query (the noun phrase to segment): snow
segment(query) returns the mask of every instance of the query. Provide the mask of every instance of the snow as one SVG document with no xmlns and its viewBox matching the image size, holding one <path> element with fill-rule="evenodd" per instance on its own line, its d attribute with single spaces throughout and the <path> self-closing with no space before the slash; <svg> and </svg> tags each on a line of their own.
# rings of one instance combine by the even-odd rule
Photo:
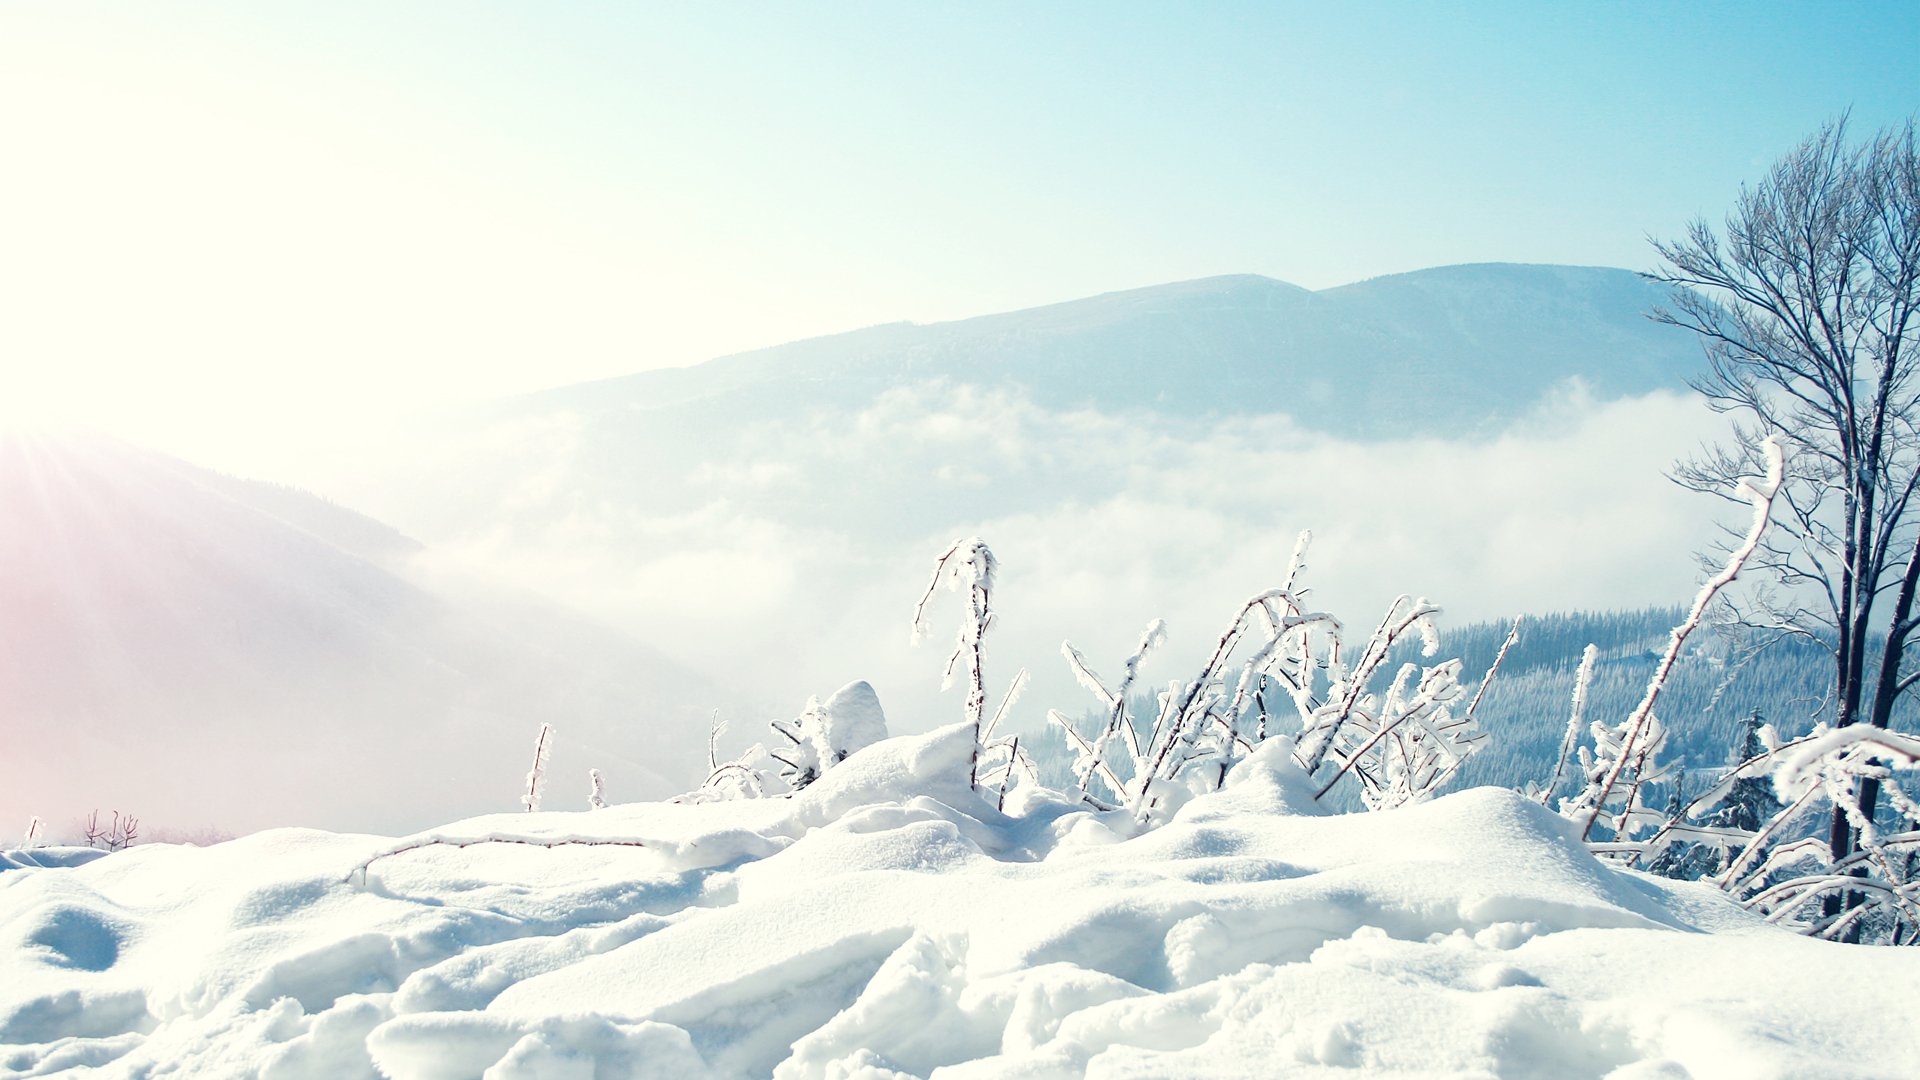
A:
<svg viewBox="0 0 1920 1080">
<path fill-rule="evenodd" d="M 1164 825 L 1143 833 L 1127 814 L 1089 812 L 1039 789 L 1016 789 L 1004 814 L 969 789 L 970 726 L 867 745 L 791 798 L 615 805 L 599 811 L 495 814 L 407 839 L 284 828 L 205 848 L 152 844 L 88 861 L 43 848 L 0 861 L 0 1074 L 269 1078 L 915 1077 L 1236 1076 L 1847 1077 L 1920 1075 L 1920 1031 L 1853 1016 L 1845 986 L 1894 1002 L 1920 993 L 1912 952 L 1815 942 L 1760 923 L 1707 887 L 1610 869 L 1588 855 L 1564 820 L 1509 790 L 1475 788 L 1394 812 L 1324 814 L 1284 740 L 1271 740 L 1237 766 L 1221 791 L 1191 798 Z M 495 836 L 541 843 L 449 844 Z"/>
</svg>

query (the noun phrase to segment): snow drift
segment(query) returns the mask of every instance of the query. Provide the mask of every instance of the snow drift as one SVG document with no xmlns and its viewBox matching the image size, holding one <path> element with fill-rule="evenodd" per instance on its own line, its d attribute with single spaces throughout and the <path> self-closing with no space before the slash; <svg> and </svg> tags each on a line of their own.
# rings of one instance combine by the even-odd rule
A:
<svg viewBox="0 0 1920 1080">
<path fill-rule="evenodd" d="M 964 725 L 868 745 L 791 797 L 478 817 L 411 840 L 283 828 L 204 849 L 152 845 L 66 867 L 56 852 L 12 853 L 0 879 L 0 1072 L 30 1076 L 91 1067 L 108 1076 L 455 1077 L 970 1077 L 1376 1075 L 1543 1077 L 1896 1076 L 1920 1073 L 1920 1035 L 1909 1025 L 1867 1025 L 1823 986 L 1871 986 L 1887 1001 L 1920 994 L 1920 970 L 1906 951 L 1828 944 L 1765 926 L 1708 888 L 1603 867 L 1561 819 L 1508 790 L 1477 788 L 1404 809 L 1361 815 L 1320 814 L 1284 739 L 1270 741 L 1155 831 L 1026 788 L 999 813 L 966 782 L 974 732 Z M 560 845 L 456 844 L 492 835 Z"/>
</svg>

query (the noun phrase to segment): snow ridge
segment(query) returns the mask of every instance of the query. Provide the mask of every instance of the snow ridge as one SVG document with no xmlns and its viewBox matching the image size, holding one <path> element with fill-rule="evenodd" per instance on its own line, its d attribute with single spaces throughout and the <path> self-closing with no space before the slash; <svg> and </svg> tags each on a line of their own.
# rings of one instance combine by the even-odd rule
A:
<svg viewBox="0 0 1920 1080">
<path fill-rule="evenodd" d="M 0 870 L 0 1072 L 31 1077 L 91 1066 L 107 1076 L 300 1077 L 830 1077 L 1315 1076 L 1337 1067 L 1388 1076 L 1897 1076 L 1920 1070 L 1920 1037 L 1909 1027 L 1850 1026 L 1805 986 L 1868 980 L 1895 996 L 1920 992 L 1920 976 L 1904 953 L 1815 942 L 1766 925 L 1709 888 L 1608 868 L 1586 852 L 1565 820 L 1512 791 L 1483 787 L 1372 815 L 1324 814 L 1287 738 L 1269 739 L 1236 765 L 1219 791 L 1193 798 L 1156 830 L 1035 787 L 1016 788 L 1003 813 L 970 786 L 971 724 L 865 745 L 792 796 L 492 815 L 406 839 L 279 829 L 204 849 L 153 844 L 72 866 L 41 848 L 38 868 Z M 422 844 L 495 835 L 566 846 Z"/>
</svg>

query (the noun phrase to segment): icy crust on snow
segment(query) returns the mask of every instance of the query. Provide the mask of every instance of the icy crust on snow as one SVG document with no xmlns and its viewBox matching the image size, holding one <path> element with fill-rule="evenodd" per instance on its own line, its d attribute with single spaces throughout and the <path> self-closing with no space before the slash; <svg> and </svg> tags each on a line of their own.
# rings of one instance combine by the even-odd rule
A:
<svg viewBox="0 0 1920 1080">
<path fill-rule="evenodd" d="M 1035 793 L 999 812 L 967 788 L 972 729 L 962 726 L 868 746 L 791 799 L 619 806 L 591 813 L 505 814 L 458 823 L 431 835 L 461 843 L 493 834 L 561 846 L 496 843 L 399 849 L 416 840 L 278 829 L 205 849 L 149 845 L 76 866 L 0 870 L 0 1075 L 263 1077 L 515 1078 L 1256 1076 L 1845 1077 L 1920 1075 L 1920 1038 L 1911 1026 L 1861 1024 L 1826 987 L 1867 986 L 1890 1001 L 1920 993 L 1920 969 L 1908 951 L 1816 943 L 1758 923 L 1708 889 L 1609 870 L 1588 855 L 1558 818 L 1507 790 L 1477 789 L 1387 814 L 1323 815 L 1280 740 L 1248 757 L 1219 792 L 1192 798 L 1165 826 L 1140 834 L 1124 814 L 1095 814 Z"/>
</svg>

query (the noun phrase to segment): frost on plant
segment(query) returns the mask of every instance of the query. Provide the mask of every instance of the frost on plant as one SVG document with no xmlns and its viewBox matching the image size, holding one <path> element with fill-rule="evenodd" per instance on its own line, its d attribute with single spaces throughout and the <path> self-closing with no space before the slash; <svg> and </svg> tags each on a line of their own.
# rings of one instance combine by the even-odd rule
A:
<svg viewBox="0 0 1920 1080">
<path fill-rule="evenodd" d="M 1592 840 L 1595 827 L 1605 822 L 1613 829 L 1615 844 L 1630 844 L 1638 828 L 1663 816 L 1644 805 L 1644 788 L 1665 776 L 1665 767 L 1655 763 L 1666 738 L 1666 729 L 1653 712 L 1687 638 L 1697 629 L 1717 594 L 1736 578 L 1764 536 L 1784 471 L 1784 454 L 1778 439 L 1768 438 L 1762 445 L 1767 470 L 1764 479 L 1741 478 L 1734 491 L 1753 507 L 1753 518 L 1743 543 L 1729 555 L 1724 566 L 1703 584 L 1684 620 L 1672 630 L 1667 648 L 1650 677 L 1640 702 L 1617 727 L 1594 722 L 1595 751 L 1582 751 L 1587 776 L 1585 788 L 1562 805 L 1562 812 L 1581 824 L 1581 839 Z"/>
<path fill-rule="evenodd" d="M 1426 667 L 1404 662 L 1384 687 L 1378 679 L 1409 634 L 1420 639 L 1424 656 L 1437 652 L 1436 606 L 1403 595 L 1394 602 L 1357 655 L 1349 660 L 1340 619 L 1308 608 L 1298 581 L 1311 535 L 1302 533 L 1281 586 L 1254 595 L 1235 612 L 1194 678 L 1174 682 L 1161 694 L 1151 723 L 1140 724 L 1128 699 L 1142 658 L 1165 638 L 1162 625 L 1151 623 L 1111 689 L 1069 642 L 1062 650 L 1076 677 L 1099 701 L 1106 721 L 1096 732 L 1083 733 L 1058 711 L 1048 715 L 1075 755 L 1074 773 L 1081 795 L 1096 806 L 1124 807 L 1143 825 L 1160 820 L 1193 793 L 1218 788 L 1231 766 L 1255 746 L 1278 734 L 1293 736 L 1298 764 L 1321 777 L 1321 797 L 1344 777 L 1357 784 L 1362 801 L 1373 810 L 1425 800 L 1450 781 L 1481 739 L 1466 697 L 1457 659 Z M 1096 779 L 1104 790 L 1098 795 L 1090 789 Z"/>
<path fill-rule="evenodd" d="M 877 695 L 869 684 L 861 680 L 842 687 L 824 703 L 811 697 L 801 715 L 790 721 L 771 720 L 769 727 L 785 743 L 769 753 L 778 764 L 780 777 L 795 791 L 810 785 L 826 771 L 855 752 L 887 736 L 886 723 Z"/>
<path fill-rule="evenodd" d="M 1026 684 L 1026 671 L 1018 672 L 991 723 L 985 718 L 986 693 L 983 669 L 986 633 L 994 620 L 990 604 L 998 562 L 987 544 L 977 537 L 957 539 L 938 557 L 929 583 L 914 611 L 911 639 L 917 644 L 928 633 L 928 608 L 941 587 L 966 595 L 967 605 L 954 648 L 945 666 L 943 687 L 951 685 L 957 673 L 964 672 L 968 686 L 963 713 L 975 731 L 975 747 L 970 768 L 970 782 L 982 783 L 982 757 L 1003 749 L 1006 754 L 1005 767 L 1010 770 L 1022 760 L 1015 745 L 992 743 L 992 732 Z M 1003 793 L 1010 777 L 1001 776 L 1000 789 Z"/>
<path fill-rule="evenodd" d="M 717 745 L 725 726 L 716 720 L 709 743 L 708 776 L 699 789 L 681 797 L 681 801 L 703 802 L 733 798 L 755 798 L 788 794 L 804 789 L 846 758 L 888 736 L 886 719 L 875 690 L 863 680 L 844 685 L 824 702 L 811 697 L 800 715 L 790 720 L 773 720 L 768 723 L 775 745 L 755 744 L 734 759 L 719 761 Z"/>
<path fill-rule="evenodd" d="M 98 809 L 92 811 L 84 827 L 84 837 L 87 846 L 103 849 L 110 852 L 123 850 L 133 845 L 139 835 L 139 820 L 134 816 L 113 809 L 109 822 L 101 822 Z"/>
<path fill-rule="evenodd" d="M 1552 774 L 1544 787 L 1536 788 L 1530 784 L 1527 793 L 1545 805 L 1550 805 L 1554 793 L 1558 791 L 1568 764 L 1573 759 L 1583 729 L 1585 712 L 1598 653 L 1598 647 L 1590 642 L 1585 648 L 1576 675 L 1568 721 Z"/>
<path fill-rule="evenodd" d="M 550 724 L 542 723 L 536 742 L 532 763 L 525 781 L 525 791 L 521 800 L 526 811 L 530 812 L 539 811 L 548 759 L 550 753 L 553 730 Z"/>
</svg>

